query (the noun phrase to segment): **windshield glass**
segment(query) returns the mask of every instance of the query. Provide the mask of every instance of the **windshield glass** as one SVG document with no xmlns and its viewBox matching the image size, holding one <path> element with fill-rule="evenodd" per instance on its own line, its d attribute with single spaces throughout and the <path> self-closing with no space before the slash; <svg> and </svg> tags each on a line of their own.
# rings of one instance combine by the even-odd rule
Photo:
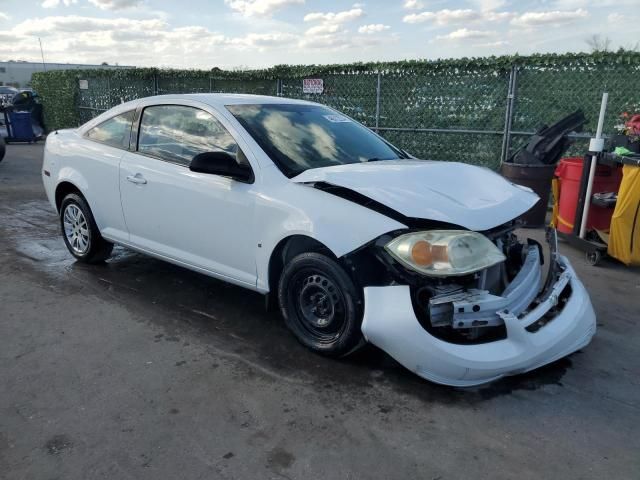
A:
<svg viewBox="0 0 640 480">
<path fill-rule="evenodd" d="M 292 177 L 308 169 L 361 162 L 407 158 L 403 153 L 380 138 L 367 128 L 327 107 L 316 105 L 288 104 L 263 104 L 261 105 L 227 105 L 226 107 L 243 126 L 286 176 Z"/>
</svg>

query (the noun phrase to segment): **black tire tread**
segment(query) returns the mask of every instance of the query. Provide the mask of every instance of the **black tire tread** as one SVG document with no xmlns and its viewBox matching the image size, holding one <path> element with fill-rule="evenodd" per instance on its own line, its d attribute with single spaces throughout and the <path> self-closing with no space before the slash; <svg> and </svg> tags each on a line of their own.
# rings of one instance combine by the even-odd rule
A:
<svg viewBox="0 0 640 480">
<path fill-rule="evenodd" d="M 83 196 L 78 193 L 70 193 L 64 197 L 61 203 L 60 210 L 60 225 L 63 232 L 63 239 L 70 253 L 80 262 L 90 264 L 102 263 L 110 256 L 113 248 L 113 244 L 104 239 L 100 233 L 90 208 Z M 89 250 L 83 255 L 79 255 L 75 253 L 68 243 L 64 234 L 63 215 L 66 206 L 72 202 L 77 204 L 83 212 L 89 225 L 91 237 Z"/>
<path fill-rule="evenodd" d="M 287 326 L 303 345 L 318 353 L 332 357 L 342 357 L 356 351 L 366 343 L 361 331 L 362 315 L 362 306 L 361 295 L 350 277 L 336 261 L 329 257 L 320 253 L 310 252 L 297 255 L 285 266 L 278 282 L 278 298 L 282 315 Z M 347 332 L 329 346 L 320 344 L 305 336 L 302 329 L 297 324 L 295 309 L 289 303 L 287 292 L 287 282 L 298 268 L 314 266 L 333 276 L 341 289 L 351 315 Z"/>
</svg>

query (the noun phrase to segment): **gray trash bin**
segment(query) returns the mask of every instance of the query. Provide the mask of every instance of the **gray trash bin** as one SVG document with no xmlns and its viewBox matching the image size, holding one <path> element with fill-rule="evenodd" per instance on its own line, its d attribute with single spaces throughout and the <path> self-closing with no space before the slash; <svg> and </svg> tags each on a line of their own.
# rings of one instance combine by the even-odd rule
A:
<svg viewBox="0 0 640 480">
<path fill-rule="evenodd" d="M 507 179 L 513 183 L 529 187 L 540 197 L 540 201 L 535 204 L 532 208 L 520 217 L 525 227 L 534 228 L 543 227 L 545 223 L 548 206 L 552 180 L 556 166 L 554 165 L 531 165 L 508 163 L 501 163 L 501 174 Z"/>
</svg>

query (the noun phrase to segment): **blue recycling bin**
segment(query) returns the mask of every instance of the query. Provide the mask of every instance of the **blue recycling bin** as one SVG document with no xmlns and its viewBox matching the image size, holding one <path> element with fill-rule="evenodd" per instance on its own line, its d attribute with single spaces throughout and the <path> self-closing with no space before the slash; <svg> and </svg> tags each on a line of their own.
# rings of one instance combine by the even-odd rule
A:
<svg viewBox="0 0 640 480">
<path fill-rule="evenodd" d="M 15 142 L 30 142 L 35 141 L 36 137 L 33 130 L 31 112 L 27 111 L 12 111 L 8 113 L 8 124 L 7 132 L 8 136 L 7 140 Z"/>
</svg>

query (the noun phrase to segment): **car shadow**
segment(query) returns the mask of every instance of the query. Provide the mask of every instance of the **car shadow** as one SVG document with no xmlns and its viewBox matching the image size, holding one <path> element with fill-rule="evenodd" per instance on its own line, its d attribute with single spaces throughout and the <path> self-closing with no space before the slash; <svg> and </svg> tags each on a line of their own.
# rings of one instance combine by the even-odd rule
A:
<svg viewBox="0 0 640 480">
<path fill-rule="evenodd" d="M 368 388 L 374 384 L 385 385 L 404 394 L 409 394 L 425 401 L 473 403 L 482 402 L 519 391 L 530 391 L 549 385 L 563 386 L 561 380 L 571 365 L 570 359 L 564 359 L 534 371 L 496 381 L 484 386 L 473 388 L 454 388 L 435 384 L 419 377 L 403 367 L 386 353 L 371 344 L 343 359 L 333 359 L 314 354 L 299 344 L 287 329 L 278 312 L 266 310 L 264 297 L 258 293 L 116 246 L 113 257 L 101 266 L 89 266 L 73 262 L 68 265 L 69 271 L 95 286 L 98 290 L 104 289 L 127 305 L 133 305 L 143 312 L 144 320 L 163 329 L 165 339 L 198 339 L 261 368 L 281 379 L 319 384 L 326 388 L 351 390 L 355 387 Z M 157 310 L 163 313 L 152 314 Z"/>
</svg>

